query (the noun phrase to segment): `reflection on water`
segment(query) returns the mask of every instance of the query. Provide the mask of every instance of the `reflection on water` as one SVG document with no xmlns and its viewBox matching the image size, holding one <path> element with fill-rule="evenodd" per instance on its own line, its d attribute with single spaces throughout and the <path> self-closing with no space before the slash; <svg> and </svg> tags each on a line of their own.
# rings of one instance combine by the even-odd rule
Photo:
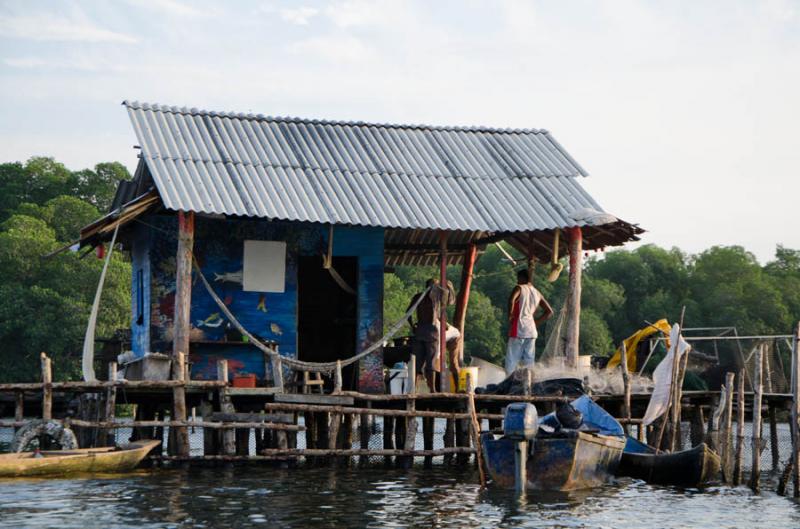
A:
<svg viewBox="0 0 800 529">
<path fill-rule="evenodd" d="M 5 527 L 111 528 L 116 527 L 277 527 L 398 528 L 402 527 L 603 528 L 754 528 L 795 529 L 800 527 L 800 505 L 768 492 L 756 497 L 746 489 L 714 488 L 702 492 L 650 486 L 630 479 L 595 490 L 564 494 L 530 494 L 519 500 L 511 491 L 478 488 L 475 473 L 440 467 L 432 471 L 415 470 L 409 473 L 384 469 L 354 470 L 315 469 L 283 470 L 261 467 L 239 467 L 233 468 L 141 471 L 131 475 L 68 479 L 0 481 L 0 526 Z"/>
</svg>

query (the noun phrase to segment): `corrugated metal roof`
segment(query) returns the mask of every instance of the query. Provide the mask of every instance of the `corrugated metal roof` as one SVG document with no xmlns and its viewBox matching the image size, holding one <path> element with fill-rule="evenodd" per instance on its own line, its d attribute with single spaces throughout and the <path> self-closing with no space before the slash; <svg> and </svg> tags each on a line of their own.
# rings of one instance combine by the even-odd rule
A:
<svg viewBox="0 0 800 529">
<path fill-rule="evenodd" d="M 577 178 L 588 174 L 546 130 L 440 127 L 324 121 L 213 112 L 124 101 L 142 149 L 142 154 L 164 203 L 168 209 L 287 220 L 418 229 L 470 230 L 487 232 L 544 230 L 584 224 L 569 215 L 582 208 L 602 209 L 581 186 Z"/>
</svg>

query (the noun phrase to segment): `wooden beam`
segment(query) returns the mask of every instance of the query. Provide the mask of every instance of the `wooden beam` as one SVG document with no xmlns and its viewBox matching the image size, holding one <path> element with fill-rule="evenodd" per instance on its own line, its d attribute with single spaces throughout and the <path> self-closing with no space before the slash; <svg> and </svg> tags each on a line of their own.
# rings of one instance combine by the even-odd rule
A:
<svg viewBox="0 0 800 529">
<path fill-rule="evenodd" d="M 567 365 L 577 369 L 579 350 L 581 299 L 581 284 L 583 257 L 582 240 L 582 232 L 580 226 L 568 229 L 569 239 L 569 282 L 567 299 L 566 324 L 566 341 L 565 352 Z"/>
<path fill-rule="evenodd" d="M 178 240 L 176 262 L 176 284 L 174 308 L 173 349 L 173 355 L 176 359 L 179 353 L 189 353 L 189 336 L 191 328 L 190 317 L 192 280 L 191 282 L 193 245 L 194 239 L 194 213 L 178 211 Z M 173 379 L 179 379 L 173 368 Z"/>
<path fill-rule="evenodd" d="M 439 328 L 439 344 L 440 366 L 440 391 L 445 392 L 449 385 L 444 376 L 446 364 L 445 360 L 446 354 L 446 337 L 447 315 L 446 311 L 449 294 L 447 287 L 447 231 L 440 231 L 440 253 L 439 257 L 440 267 L 440 281 L 439 285 L 442 293 L 440 305 Z"/>
<path fill-rule="evenodd" d="M 354 405 L 354 400 L 353 396 L 341 395 L 303 394 L 288 394 L 276 394 L 274 398 L 275 402 L 295 403 L 304 404 L 322 404 L 350 406 Z"/>
<path fill-rule="evenodd" d="M 42 419 L 47 420 L 52 420 L 52 399 L 53 395 L 52 384 L 52 366 L 50 358 L 43 352 L 40 355 L 42 383 L 43 392 L 42 401 Z"/>
<path fill-rule="evenodd" d="M 474 270 L 474 266 L 477 254 L 477 245 L 471 244 L 465 252 L 462 267 L 460 289 L 456 301 L 453 325 L 459 330 L 460 334 L 459 342 L 456 355 L 455 353 L 451 359 L 451 364 L 458 368 L 463 360 L 465 333 L 465 322 Z"/>
</svg>

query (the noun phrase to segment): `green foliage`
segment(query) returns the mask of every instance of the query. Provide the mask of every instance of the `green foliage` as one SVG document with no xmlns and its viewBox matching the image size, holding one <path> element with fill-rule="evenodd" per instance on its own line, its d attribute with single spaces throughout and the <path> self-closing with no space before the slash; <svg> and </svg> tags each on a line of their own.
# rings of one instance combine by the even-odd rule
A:
<svg viewBox="0 0 800 529">
<path fill-rule="evenodd" d="M 81 259 L 77 253 L 64 252 L 46 260 L 41 257 L 78 237 L 80 228 L 94 220 L 110 205 L 117 181 L 128 176 L 127 170 L 118 163 L 98 164 L 94 170 L 72 172 L 51 158 L 33 158 L 25 164 L 9 163 L 0 165 L 0 303 L 0 366 L 0 381 L 35 380 L 38 375 L 38 353 L 45 350 L 53 359 L 57 378 L 73 378 L 80 376 L 80 352 L 90 310 L 103 262 L 90 255 Z M 97 336 L 110 336 L 114 330 L 128 324 L 130 305 L 130 265 L 123 254 L 114 252 L 108 271 L 98 321 Z"/>
<path fill-rule="evenodd" d="M 669 250 L 647 244 L 631 251 L 619 250 L 608 252 L 602 259 L 592 258 L 586 262 L 583 277 L 580 347 L 582 354 L 609 355 L 623 339 L 650 322 L 666 317 L 671 323 L 679 319 L 682 307 L 686 306 L 685 325 L 690 326 L 736 326 L 740 333 L 786 334 L 800 317 L 800 251 L 778 246 L 774 260 L 761 267 L 752 254 L 740 247 L 714 247 L 694 256 L 687 255 L 677 249 Z M 509 262 L 494 245 L 489 245 L 476 264 L 471 298 L 467 314 L 465 353 L 503 364 L 507 323 L 507 299 L 515 283 L 515 270 L 527 265 L 515 251 L 508 250 L 517 261 L 516 266 Z M 399 267 L 395 275 L 387 274 L 385 305 L 387 324 L 403 312 L 412 294 L 420 290 L 426 278 L 438 275 L 435 268 Z M 567 270 L 553 284 L 546 281 L 549 264 L 538 264 L 534 282 L 557 313 L 563 305 L 567 289 Z M 543 349 L 553 325 L 549 321 L 541 330 L 537 350 Z M 460 267 L 449 267 L 448 277 L 460 278 Z M 648 366 L 654 367 L 658 360 L 655 356 Z"/>
</svg>

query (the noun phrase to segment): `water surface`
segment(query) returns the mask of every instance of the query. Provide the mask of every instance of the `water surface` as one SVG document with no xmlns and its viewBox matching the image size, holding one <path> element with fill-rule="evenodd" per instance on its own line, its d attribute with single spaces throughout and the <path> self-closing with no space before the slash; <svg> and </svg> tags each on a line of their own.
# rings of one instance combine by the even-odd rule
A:
<svg viewBox="0 0 800 529">
<path fill-rule="evenodd" d="M 427 471 L 416 468 L 409 473 L 379 468 L 344 470 L 306 468 L 285 470 L 261 467 L 139 471 L 125 476 L 98 476 L 70 479 L 0 481 L 0 526 L 70 529 L 133 527 L 157 528 L 320 527 L 353 528 L 449 527 L 552 528 L 751 528 L 796 529 L 800 526 L 800 505 L 769 492 L 754 496 L 747 488 L 713 488 L 703 491 L 657 487 L 626 479 L 599 489 L 572 494 L 531 494 L 521 501 L 508 491 L 479 489 L 475 472 L 442 467 Z"/>
</svg>

